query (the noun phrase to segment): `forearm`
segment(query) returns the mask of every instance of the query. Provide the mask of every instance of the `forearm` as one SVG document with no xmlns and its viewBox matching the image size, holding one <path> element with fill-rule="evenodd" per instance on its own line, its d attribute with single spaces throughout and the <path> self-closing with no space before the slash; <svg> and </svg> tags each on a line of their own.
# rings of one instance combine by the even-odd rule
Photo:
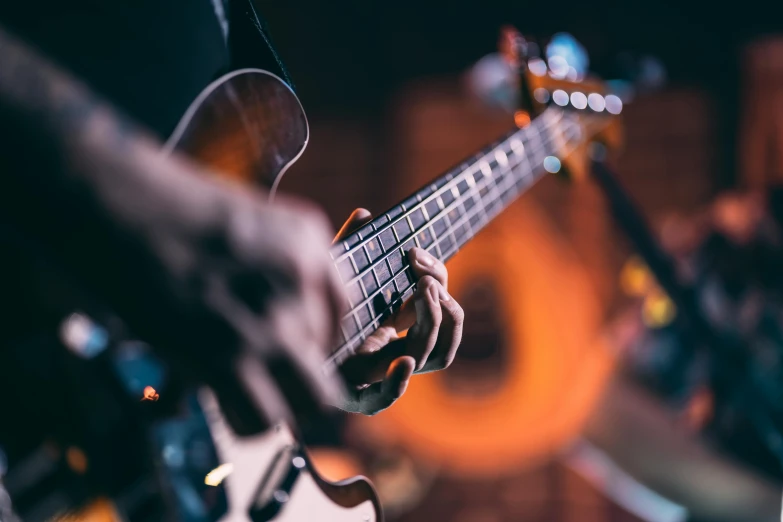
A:
<svg viewBox="0 0 783 522">
<path fill-rule="evenodd" d="M 780 519 L 781 496 L 780 488 L 732 462 L 720 457 L 677 426 L 661 405 L 630 383 L 619 378 L 609 389 L 604 401 L 594 414 L 587 428 L 587 437 L 606 451 L 624 469 L 649 487 L 686 507 L 695 515 L 710 520 L 730 522 L 772 522 Z"/>
</svg>

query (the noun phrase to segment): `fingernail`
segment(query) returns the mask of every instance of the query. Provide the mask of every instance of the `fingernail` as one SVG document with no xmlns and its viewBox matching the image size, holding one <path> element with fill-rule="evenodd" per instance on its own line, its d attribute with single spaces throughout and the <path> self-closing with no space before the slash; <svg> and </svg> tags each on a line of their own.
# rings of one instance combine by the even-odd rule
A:
<svg viewBox="0 0 783 522">
<path fill-rule="evenodd" d="M 440 300 L 444 302 L 447 302 L 451 300 L 451 296 L 448 293 L 443 287 L 439 287 Z"/>
<path fill-rule="evenodd" d="M 421 249 L 417 249 L 416 254 L 417 260 L 422 264 L 429 267 L 433 265 L 435 261 L 434 257 L 425 250 Z"/>
</svg>

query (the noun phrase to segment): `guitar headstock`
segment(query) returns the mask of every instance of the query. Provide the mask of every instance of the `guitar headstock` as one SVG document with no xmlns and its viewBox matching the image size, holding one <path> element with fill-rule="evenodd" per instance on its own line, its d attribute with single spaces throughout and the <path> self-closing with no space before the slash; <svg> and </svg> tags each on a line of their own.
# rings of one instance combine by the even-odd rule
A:
<svg viewBox="0 0 783 522">
<path fill-rule="evenodd" d="M 554 133 L 556 137 L 573 136 L 574 126 L 578 126 L 579 141 L 562 145 L 571 152 L 562 159 L 567 175 L 580 180 L 587 176 L 591 158 L 594 153 L 606 154 L 607 150 L 618 149 L 622 143 L 622 129 L 620 115 L 623 109 L 623 100 L 607 83 L 587 73 L 587 53 L 570 35 L 562 34 L 555 35 L 546 47 L 543 54 L 535 42 L 527 40 L 513 27 L 507 26 L 502 29 L 499 44 L 499 52 L 508 65 L 516 71 L 520 105 L 514 116 L 514 122 L 522 128 L 550 107 L 562 108 L 563 118 L 559 119 Z"/>
</svg>

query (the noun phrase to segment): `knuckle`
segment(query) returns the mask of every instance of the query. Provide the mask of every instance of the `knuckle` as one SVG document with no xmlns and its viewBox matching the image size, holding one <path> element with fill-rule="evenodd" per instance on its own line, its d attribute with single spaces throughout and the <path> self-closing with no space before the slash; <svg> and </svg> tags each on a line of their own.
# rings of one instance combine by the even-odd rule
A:
<svg viewBox="0 0 783 522">
<path fill-rule="evenodd" d="M 384 344 L 381 339 L 376 336 L 372 335 L 365 340 L 357 351 L 361 353 L 368 353 L 377 351 L 382 348 Z"/>
<path fill-rule="evenodd" d="M 455 322 L 459 325 L 463 324 L 465 317 L 464 309 L 457 303 L 455 302 L 453 306 L 452 314 Z"/>
<path fill-rule="evenodd" d="M 437 291 L 438 282 L 433 276 L 429 275 L 425 275 L 418 279 L 418 287 L 421 293 L 429 292 L 433 289 Z"/>
<path fill-rule="evenodd" d="M 436 259 L 434 266 L 434 270 L 437 274 L 445 276 L 449 275 L 448 274 L 448 270 L 444 263 L 439 260 Z"/>
<path fill-rule="evenodd" d="M 374 352 L 379 350 L 388 344 L 397 337 L 396 333 L 393 328 L 387 327 L 381 327 L 371 334 L 360 347 L 360 350 L 364 352 Z"/>
</svg>

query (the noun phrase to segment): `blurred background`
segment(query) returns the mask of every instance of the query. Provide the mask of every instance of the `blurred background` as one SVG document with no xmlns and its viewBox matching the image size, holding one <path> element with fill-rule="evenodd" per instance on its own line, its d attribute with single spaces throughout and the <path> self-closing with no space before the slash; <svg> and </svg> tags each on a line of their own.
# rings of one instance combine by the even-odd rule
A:
<svg viewBox="0 0 783 522">
<path fill-rule="evenodd" d="M 450 262 L 450 290 L 466 309 L 466 331 L 457 360 L 448 372 L 416 378 L 398 406 L 372 418 L 346 418 L 335 440 L 314 441 L 313 453 L 321 472 L 336 479 L 362 472 L 374 480 L 391 521 L 662 521 L 778 520 L 782 475 L 775 458 L 719 403 L 706 375 L 711 364 L 697 357 L 675 328 L 677 310 L 652 280 L 608 212 L 604 196 L 593 182 L 567 182 L 551 176 L 533 188 Z M 698 224 L 715 212 L 717 195 L 738 189 L 766 190 L 783 174 L 780 126 L 783 121 L 783 12 L 757 0 L 727 4 L 687 1 L 609 3 L 484 1 L 457 3 L 400 0 L 396 2 L 265 2 L 264 14 L 311 121 L 311 142 L 304 156 L 286 177 L 281 189 L 317 200 L 337 228 L 356 206 L 380 213 L 514 125 L 513 115 L 490 103 L 486 91 L 469 87 L 491 72 L 473 66 L 496 49 L 500 26 L 511 24 L 543 46 L 555 33 L 569 32 L 585 47 L 592 72 L 606 79 L 622 79 L 642 86 L 623 112 L 624 145 L 612 158 L 620 179 L 665 245 L 699 259 L 705 243 Z M 755 273 L 757 259 L 744 256 L 743 273 Z M 742 199 L 737 212 L 744 216 L 754 204 Z"/>
<path fill-rule="evenodd" d="M 677 277 L 693 286 L 696 305 L 714 338 L 705 337 L 681 302 L 658 282 L 609 207 L 607 197 L 593 177 L 548 176 L 534 186 L 449 262 L 449 291 L 463 306 L 466 316 L 462 347 L 448 371 L 415 377 L 396 406 L 373 417 L 344 415 L 304 433 L 313 460 L 320 473 L 335 481 L 362 473 L 375 483 L 389 522 L 778 522 L 783 501 L 783 194 L 778 187 L 783 179 L 783 8 L 756 0 L 720 4 L 688 0 L 605 4 L 563 0 L 546 2 L 322 1 L 276 2 L 256 0 L 308 114 L 311 136 L 307 151 L 282 180 L 281 190 L 314 200 L 326 211 L 336 230 L 357 206 L 379 215 L 525 119 L 506 103 L 517 93 L 497 51 L 500 29 L 512 24 L 545 55 L 553 37 L 566 53 L 625 97 L 620 145 L 608 155 L 620 182 L 675 265 Z M 7 393 L 24 394 L 46 409 L 19 404 L 22 416 L 61 419 L 68 439 L 81 440 L 69 427 L 84 425 L 89 458 L 75 443 L 66 448 L 22 434 L 14 443 L 35 450 L 17 467 L 0 452 L 0 476 L 26 520 L 49 520 L 69 498 L 59 498 L 61 488 L 77 499 L 95 489 L 122 490 L 126 504 L 149 516 L 161 499 L 149 476 L 136 477 L 151 465 L 137 439 L 148 436 L 138 418 L 165 417 L 176 405 L 150 410 L 158 398 L 178 395 L 162 388 L 167 378 L 144 343 L 121 344 L 116 367 L 133 390 L 133 415 L 126 418 L 117 406 L 128 400 L 108 375 L 88 380 L 79 365 L 66 369 L 64 381 L 85 402 L 66 406 L 68 393 L 53 401 L 35 379 L 51 384 L 61 368 L 39 363 L 36 352 L 20 345 L 34 379 Z M 172 478 L 192 480 L 214 508 L 219 490 L 203 480 L 212 460 L 206 427 L 196 418 L 166 424 L 155 436 Z M 76 313 L 63 324 L 60 340 L 102 349 L 118 328 L 108 323 L 105 330 Z M 187 437 L 193 469 L 182 465 Z M 0 385 L 8 377 L 15 370 L 0 365 Z M 195 520 L 203 520 L 202 505 L 193 503 Z M 53 351 L 60 345 L 45 336 L 43 344 Z M 702 349 L 727 344 L 733 351 Z M 142 388 L 141 373 L 153 383 Z M 112 484 L 91 483 L 111 476 Z M 114 461 L 116 443 L 124 449 Z"/>
</svg>

